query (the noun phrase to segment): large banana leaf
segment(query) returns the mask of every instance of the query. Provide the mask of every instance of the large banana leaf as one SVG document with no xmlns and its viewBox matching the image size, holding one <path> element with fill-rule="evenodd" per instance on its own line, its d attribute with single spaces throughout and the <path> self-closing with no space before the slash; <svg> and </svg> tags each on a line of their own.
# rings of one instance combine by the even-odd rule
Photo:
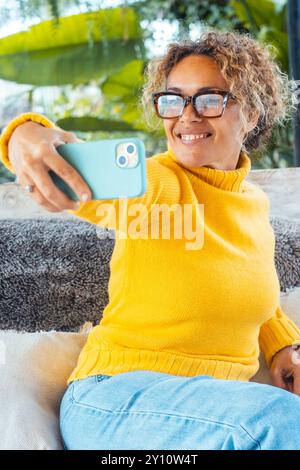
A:
<svg viewBox="0 0 300 470">
<path fill-rule="evenodd" d="M 91 13 L 87 13 L 61 18 L 58 26 L 54 25 L 50 20 L 31 27 L 29 31 L 9 36 L 0 40 L 0 78 L 20 83 L 32 84 L 37 86 L 77 84 L 102 77 L 114 72 L 130 60 L 144 55 L 144 47 L 142 39 L 142 32 L 135 11 L 130 8 L 114 8 Z"/>
<path fill-rule="evenodd" d="M 0 78 L 18 83 L 34 85 L 35 86 L 58 86 L 70 84 L 76 85 L 100 78 L 116 71 L 123 64 L 136 57 L 136 47 L 142 48 L 143 44 L 139 41 L 135 40 L 129 40 L 125 43 L 120 41 L 111 41 L 106 44 L 98 43 L 91 48 L 86 45 L 79 45 L 70 47 L 19 54 L 0 58 Z"/>
<path fill-rule="evenodd" d="M 89 43 L 90 41 L 99 42 L 105 40 L 126 39 L 141 37 L 142 32 L 135 11 L 131 8 L 124 8 L 118 7 L 64 17 L 60 18 L 58 25 L 50 20 L 31 26 L 27 32 L 23 32 L 8 36 L 0 40 L 0 55 L 9 55 L 24 52 L 28 52 Z"/>
</svg>

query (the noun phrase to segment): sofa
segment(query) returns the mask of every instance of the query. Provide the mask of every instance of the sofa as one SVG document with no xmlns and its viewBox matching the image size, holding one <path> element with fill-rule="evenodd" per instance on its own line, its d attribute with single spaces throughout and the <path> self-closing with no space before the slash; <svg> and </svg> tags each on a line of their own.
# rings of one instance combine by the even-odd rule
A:
<svg viewBox="0 0 300 470">
<path fill-rule="evenodd" d="M 66 381 L 74 366 L 91 328 L 99 322 L 108 300 L 107 289 L 110 271 L 110 260 L 114 245 L 113 232 L 91 224 L 65 212 L 53 214 L 44 210 L 25 194 L 18 184 L 13 182 L 0 185 L 0 368 L 1 372 L 0 391 L 1 408 L 0 415 L 0 449 L 26 450 L 56 450 L 63 449 L 58 422 L 59 405 L 66 386 Z M 276 237 L 275 262 L 281 288 L 281 304 L 285 312 L 300 326 L 300 168 L 251 170 L 246 180 L 261 186 L 270 198 L 270 221 Z M 260 368 L 251 381 L 270 384 L 270 378 L 263 358 L 260 354 Z"/>
</svg>

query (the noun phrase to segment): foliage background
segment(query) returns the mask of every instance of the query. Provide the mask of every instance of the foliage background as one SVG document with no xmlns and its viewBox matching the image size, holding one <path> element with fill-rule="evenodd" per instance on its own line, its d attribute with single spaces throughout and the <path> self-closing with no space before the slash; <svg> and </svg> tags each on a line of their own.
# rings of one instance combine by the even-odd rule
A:
<svg viewBox="0 0 300 470">
<path fill-rule="evenodd" d="M 98 0 L 12 0 L 8 3 L 0 0 L 0 92 L 1 102 L 0 123 L 1 129 L 16 114 L 33 110 L 45 114 L 65 129 L 76 131 L 79 136 L 85 139 L 112 138 L 134 135 L 144 140 L 148 157 L 167 148 L 162 128 L 154 134 L 146 127 L 138 102 L 140 89 L 143 83 L 143 70 L 149 58 L 162 53 L 168 42 L 187 38 L 196 39 L 204 29 L 211 28 L 249 32 L 262 43 L 272 44 L 274 55 L 283 70 L 289 72 L 287 21 L 287 2 L 283 0 L 246 0 L 242 1 L 228 0 L 209 1 L 189 0 L 142 0 L 138 1 Z M 288 121 L 284 127 L 275 128 L 267 148 L 260 152 L 252 152 L 253 168 L 293 167 L 293 135 L 292 122 Z M 0 164 L 0 182 L 12 180 L 13 176 Z"/>
</svg>

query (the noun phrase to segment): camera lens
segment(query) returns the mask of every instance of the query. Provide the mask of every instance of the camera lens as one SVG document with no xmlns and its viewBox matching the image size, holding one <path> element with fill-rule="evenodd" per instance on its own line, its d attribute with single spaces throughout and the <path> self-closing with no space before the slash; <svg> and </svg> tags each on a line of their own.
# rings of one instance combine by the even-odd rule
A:
<svg viewBox="0 0 300 470">
<path fill-rule="evenodd" d="M 126 149 L 128 154 L 130 154 L 134 153 L 135 149 L 135 146 L 131 144 L 130 143 L 127 147 L 127 149 Z"/>
<path fill-rule="evenodd" d="M 120 166 L 125 166 L 127 162 L 127 158 L 124 156 L 122 155 L 118 157 L 118 162 Z"/>
</svg>

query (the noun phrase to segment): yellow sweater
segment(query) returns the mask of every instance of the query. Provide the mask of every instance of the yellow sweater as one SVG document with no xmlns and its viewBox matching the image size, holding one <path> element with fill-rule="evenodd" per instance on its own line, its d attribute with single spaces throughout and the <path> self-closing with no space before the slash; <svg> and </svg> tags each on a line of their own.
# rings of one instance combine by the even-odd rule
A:
<svg viewBox="0 0 300 470">
<path fill-rule="evenodd" d="M 121 200 L 83 202 L 78 210 L 69 212 L 94 224 L 117 229 L 115 246 L 110 265 L 109 302 L 104 311 L 102 320 L 90 333 L 68 382 L 97 374 L 113 375 L 132 370 L 151 370 L 184 376 L 207 375 L 225 379 L 249 380 L 258 370 L 259 346 L 269 366 L 274 354 L 283 347 L 300 342 L 300 331 L 281 309 L 279 301 L 280 288 L 274 261 L 275 238 L 269 219 L 269 199 L 258 186 L 244 180 L 252 167 L 248 154 L 242 151 L 236 169 L 224 171 L 206 167 L 190 168 L 183 166 L 169 146 L 167 151 L 146 159 L 148 185 L 146 193 L 141 197 L 126 200 L 128 211 L 136 202 L 145 204 L 149 216 L 155 204 L 176 204 L 183 208 L 185 203 L 192 207 L 193 221 L 199 221 L 198 231 L 203 233 L 203 243 L 200 248 L 187 249 L 187 240 L 183 238 L 162 238 L 119 236 Z M 7 143 L 14 128 L 26 119 L 32 119 L 50 127 L 52 123 L 41 115 L 28 114 L 20 116 L 11 122 L 2 135 L 0 145 L 3 163 L 10 169 L 7 151 Z M 109 202 L 117 212 L 117 217 L 112 213 L 103 217 L 99 209 Z"/>
</svg>

